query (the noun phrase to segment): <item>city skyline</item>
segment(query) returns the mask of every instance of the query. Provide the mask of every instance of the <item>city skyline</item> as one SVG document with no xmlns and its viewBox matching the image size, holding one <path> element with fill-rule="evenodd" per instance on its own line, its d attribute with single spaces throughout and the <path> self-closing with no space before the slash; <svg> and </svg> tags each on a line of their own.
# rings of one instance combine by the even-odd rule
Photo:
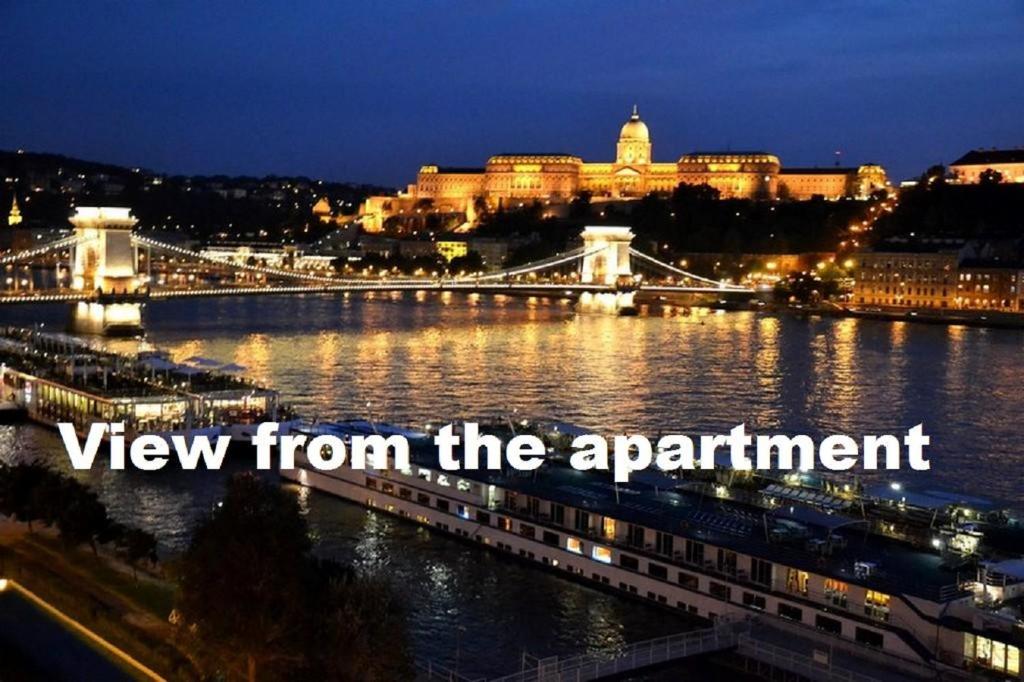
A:
<svg viewBox="0 0 1024 682">
<path fill-rule="evenodd" d="M 280 4 L 248 11 L 199 5 L 143 6 L 83 10 L 70 4 L 45 14 L 25 5 L 3 9 L 7 68 L 0 78 L 0 93 L 10 105 L 0 115 L 0 148 L 53 152 L 177 174 L 301 174 L 335 180 L 401 186 L 409 181 L 409 169 L 428 163 L 476 166 L 496 151 L 574 152 L 589 160 L 609 157 L 611 137 L 624 110 L 636 102 L 656 133 L 655 156 L 704 149 L 769 149 L 790 166 L 832 166 L 840 149 L 843 163 L 873 161 L 884 164 L 897 182 L 935 163 L 949 163 L 970 148 L 1021 145 L 1017 114 L 1024 105 L 1021 71 L 1024 49 L 993 49 L 1018 35 L 1024 15 L 1018 5 L 1003 2 L 967 12 L 948 2 L 921 8 L 875 3 L 825 11 L 804 3 L 719 8 L 702 3 L 685 8 L 645 4 L 625 10 L 609 3 L 549 7 L 528 3 L 502 7 L 391 5 L 384 14 L 365 6 L 315 6 L 300 14 Z"/>
</svg>

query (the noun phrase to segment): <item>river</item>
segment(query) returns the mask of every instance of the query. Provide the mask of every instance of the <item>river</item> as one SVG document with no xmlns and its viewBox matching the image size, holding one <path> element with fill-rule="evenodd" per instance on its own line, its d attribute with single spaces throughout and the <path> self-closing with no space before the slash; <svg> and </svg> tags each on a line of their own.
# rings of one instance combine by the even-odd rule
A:
<svg viewBox="0 0 1024 682">
<path fill-rule="evenodd" d="M 899 433 L 920 422 L 930 437 L 931 472 L 885 474 L 912 485 L 938 487 L 991 498 L 1024 509 L 1019 473 L 1024 453 L 1016 438 L 1024 401 L 1019 379 L 1024 332 L 846 319 L 801 319 L 748 312 L 683 315 L 669 309 L 626 319 L 602 314 L 576 314 L 565 302 L 470 295 L 408 294 L 182 299 L 150 303 L 145 310 L 148 341 L 182 359 L 196 354 L 246 366 L 247 376 L 277 388 L 305 416 L 322 418 L 364 416 L 413 425 L 500 414 L 555 417 L 606 433 L 722 432 L 743 421 L 750 431 L 823 434 Z M 298 490 L 321 553 L 387 572 L 405 594 L 416 652 L 481 677 L 517 669 L 522 651 L 541 656 L 596 650 L 685 629 L 687 623 L 655 608 L 586 587 L 323 495 Z M 225 473 L 112 473 L 99 470 L 76 474 L 99 490 L 115 517 L 155 530 L 167 550 L 182 548 L 192 521 L 217 501 Z M 69 468 L 56 434 L 31 426 L 6 426 L 0 433 L 0 460 L 35 457 Z M 45 323 L 47 329 L 61 329 L 67 312 L 61 305 L 0 308 L 0 324 Z M 127 349 L 138 342 L 114 341 L 112 347 Z"/>
</svg>

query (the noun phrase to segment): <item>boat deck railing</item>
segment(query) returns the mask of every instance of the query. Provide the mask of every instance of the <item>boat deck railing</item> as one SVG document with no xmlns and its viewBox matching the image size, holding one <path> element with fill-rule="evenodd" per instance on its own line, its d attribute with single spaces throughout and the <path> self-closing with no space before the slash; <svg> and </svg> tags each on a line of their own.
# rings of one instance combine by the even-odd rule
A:
<svg viewBox="0 0 1024 682">
<path fill-rule="evenodd" d="M 747 634 L 740 634 L 737 638 L 738 642 L 737 651 L 740 655 L 774 669 L 798 675 L 802 678 L 824 682 L 882 682 L 879 678 L 836 666 L 816 660 L 812 657 L 775 645 L 761 641 Z"/>
<path fill-rule="evenodd" d="M 604 654 L 585 654 L 568 658 L 551 657 L 540 659 L 524 655 L 523 668 L 520 672 L 493 679 L 492 682 L 583 682 L 611 677 L 695 656 L 737 647 L 739 635 L 750 627 L 750 620 L 721 619 L 719 623 L 709 628 L 672 635 L 630 644 L 617 651 Z"/>
<path fill-rule="evenodd" d="M 472 678 L 466 677 L 440 664 L 425 660 L 415 660 L 416 675 L 417 682 L 486 682 L 486 678 Z"/>
</svg>

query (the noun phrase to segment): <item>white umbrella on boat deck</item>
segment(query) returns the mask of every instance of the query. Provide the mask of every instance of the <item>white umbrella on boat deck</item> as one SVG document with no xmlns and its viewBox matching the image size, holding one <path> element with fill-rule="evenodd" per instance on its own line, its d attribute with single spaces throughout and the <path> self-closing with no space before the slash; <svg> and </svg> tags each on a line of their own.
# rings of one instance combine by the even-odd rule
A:
<svg viewBox="0 0 1024 682">
<path fill-rule="evenodd" d="M 219 361 L 200 356 L 193 356 L 186 359 L 185 363 L 199 367 L 216 367 L 221 364 Z"/>
<path fill-rule="evenodd" d="M 163 358 L 157 357 L 150 357 L 139 362 L 139 365 L 149 370 L 150 372 L 151 378 L 155 378 L 156 372 L 162 372 L 167 373 L 171 370 L 175 369 L 179 366 Z"/>
<path fill-rule="evenodd" d="M 158 357 L 152 357 L 142 360 L 139 364 L 149 369 L 159 371 L 165 371 L 177 368 L 179 366 L 165 359 Z"/>
<path fill-rule="evenodd" d="M 191 379 L 193 375 L 206 373 L 206 370 L 186 365 L 177 365 L 174 370 L 175 373 L 186 376 L 190 387 L 191 385 Z"/>
</svg>

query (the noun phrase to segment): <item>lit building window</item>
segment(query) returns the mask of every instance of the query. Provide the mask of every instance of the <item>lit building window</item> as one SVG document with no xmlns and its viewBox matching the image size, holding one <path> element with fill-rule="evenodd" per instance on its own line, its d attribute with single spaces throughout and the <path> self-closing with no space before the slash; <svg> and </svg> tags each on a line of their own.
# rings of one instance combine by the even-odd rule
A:
<svg viewBox="0 0 1024 682">
<path fill-rule="evenodd" d="M 566 542 L 566 549 L 571 552 L 578 554 L 583 554 L 583 547 L 582 543 L 579 539 L 572 537 L 567 537 Z"/>
<path fill-rule="evenodd" d="M 592 558 L 597 561 L 608 564 L 612 564 L 612 553 L 610 549 L 598 546 L 594 546 L 592 550 Z"/>
</svg>

